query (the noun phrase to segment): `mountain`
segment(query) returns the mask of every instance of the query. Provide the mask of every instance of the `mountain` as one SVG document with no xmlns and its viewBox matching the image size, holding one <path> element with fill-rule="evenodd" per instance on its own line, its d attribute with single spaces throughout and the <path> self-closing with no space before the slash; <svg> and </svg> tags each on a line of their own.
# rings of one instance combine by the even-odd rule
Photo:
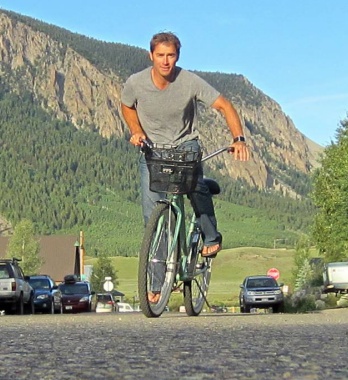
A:
<svg viewBox="0 0 348 380">
<path fill-rule="evenodd" d="M 48 114 L 52 119 L 73 125 L 76 130 L 95 133 L 106 139 L 126 139 L 128 131 L 121 117 L 120 102 L 120 95 L 123 83 L 130 74 L 150 65 L 146 51 L 129 45 L 107 43 L 73 33 L 49 24 L 11 12 L 0 10 L 0 76 L 2 87 L 14 94 L 29 93 L 34 103 Z M 277 194 L 299 200 L 307 197 L 310 187 L 310 174 L 317 164 L 319 155 L 324 149 L 311 141 L 298 131 L 290 118 L 284 114 L 279 104 L 258 89 L 242 75 L 217 73 L 197 72 L 233 102 L 241 118 L 252 154 L 249 163 L 231 162 L 229 155 L 221 155 L 209 161 L 210 170 L 220 175 L 221 180 L 227 183 L 233 179 L 260 192 Z M 199 128 L 205 152 L 230 144 L 231 139 L 222 117 L 216 111 L 202 108 Z"/>
</svg>

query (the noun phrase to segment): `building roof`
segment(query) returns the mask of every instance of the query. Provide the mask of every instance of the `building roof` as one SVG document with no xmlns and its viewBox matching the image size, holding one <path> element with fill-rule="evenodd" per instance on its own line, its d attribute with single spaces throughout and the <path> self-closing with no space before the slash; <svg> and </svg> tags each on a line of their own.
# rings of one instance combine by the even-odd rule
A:
<svg viewBox="0 0 348 380">
<path fill-rule="evenodd" d="M 37 274 L 44 274 L 49 275 L 58 283 L 63 281 L 65 275 L 70 274 L 74 274 L 76 270 L 76 251 L 80 248 L 75 246 L 77 240 L 76 236 L 66 235 L 54 235 L 50 236 L 42 236 L 38 237 L 40 244 L 40 250 L 39 255 L 43 258 L 44 262 L 42 266 Z M 6 254 L 9 237 L 0 236 L 0 257 L 5 257 Z"/>
</svg>

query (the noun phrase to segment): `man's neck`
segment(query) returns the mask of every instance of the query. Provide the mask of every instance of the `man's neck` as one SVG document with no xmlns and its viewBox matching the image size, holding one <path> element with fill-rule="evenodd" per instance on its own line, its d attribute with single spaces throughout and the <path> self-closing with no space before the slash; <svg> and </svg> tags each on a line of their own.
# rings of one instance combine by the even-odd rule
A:
<svg viewBox="0 0 348 380">
<path fill-rule="evenodd" d="M 164 77 L 160 75 L 152 68 L 151 73 L 152 80 L 154 84 L 158 89 L 162 90 L 168 87 L 170 83 L 174 81 L 175 75 L 175 68 L 174 70 L 168 77 Z"/>
</svg>

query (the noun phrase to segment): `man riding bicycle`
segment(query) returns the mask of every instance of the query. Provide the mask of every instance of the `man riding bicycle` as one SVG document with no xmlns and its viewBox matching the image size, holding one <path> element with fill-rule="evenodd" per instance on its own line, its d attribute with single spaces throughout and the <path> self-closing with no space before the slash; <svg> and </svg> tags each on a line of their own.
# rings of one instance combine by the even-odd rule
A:
<svg viewBox="0 0 348 380">
<path fill-rule="evenodd" d="M 130 142 L 136 146 L 141 146 L 144 138 L 159 146 L 170 145 L 182 150 L 200 151 L 199 135 L 197 129 L 197 121 L 198 101 L 221 112 L 225 119 L 233 138 L 232 146 L 235 159 L 245 161 L 249 159 L 249 152 L 247 148 L 241 123 L 238 115 L 232 104 L 215 89 L 205 81 L 195 74 L 176 66 L 180 55 L 181 42 L 175 34 L 168 32 L 163 32 L 154 35 L 150 42 L 150 51 L 149 55 L 152 62 L 152 66 L 129 77 L 124 86 L 121 97 L 123 116 L 131 132 Z M 195 191 L 190 194 L 190 200 L 201 227 L 204 240 L 202 255 L 206 257 L 213 257 L 222 249 L 222 235 L 218 232 L 212 197 L 203 181 L 203 171 L 201 167 Z M 142 205 L 145 224 L 147 223 L 156 202 L 164 198 L 165 194 L 149 191 L 149 173 L 143 153 L 140 158 Z"/>
</svg>

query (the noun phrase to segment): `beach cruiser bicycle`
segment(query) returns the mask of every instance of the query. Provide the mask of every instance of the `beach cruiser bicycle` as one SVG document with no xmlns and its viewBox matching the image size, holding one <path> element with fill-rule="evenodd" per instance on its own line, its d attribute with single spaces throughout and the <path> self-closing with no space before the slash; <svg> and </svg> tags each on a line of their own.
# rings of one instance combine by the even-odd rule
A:
<svg viewBox="0 0 348 380">
<path fill-rule="evenodd" d="M 207 295 L 210 283 L 212 264 L 212 257 L 202 257 L 201 253 L 203 246 L 202 233 L 191 204 L 192 216 L 185 215 L 189 207 L 184 195 L 188 196 L 196 186 L 198 174 L 198 168 L 201 162 L 205 161 L 225 151 L 231 151 L 231 147 L 222 148 L 202 158 L 202 153 L 194 151 L 181 151 L 169 146 L 158 148 L 145 140 L 142 148 L 145 156 L 150 175 L 150 187 L 151 191 L 167 193 L 167 197 L 157 202 L 145 229 L 139 256 L 138 277 L 138 293 L 141 309 L 144 315 L 149 318 L 158 317 L 163 313 L 173 290 L 179 290 L 183 288 L 184 304 L 187 315 L 192 316 L 199 316 L 206 302 L 208 306 Z M 212 195 L 220 193 L 220 187 L 215 180 L 204 178 L 206 183 Z M 155 302 L 150 298 L 149 293 L 156 298 Z"/>
</svg>

